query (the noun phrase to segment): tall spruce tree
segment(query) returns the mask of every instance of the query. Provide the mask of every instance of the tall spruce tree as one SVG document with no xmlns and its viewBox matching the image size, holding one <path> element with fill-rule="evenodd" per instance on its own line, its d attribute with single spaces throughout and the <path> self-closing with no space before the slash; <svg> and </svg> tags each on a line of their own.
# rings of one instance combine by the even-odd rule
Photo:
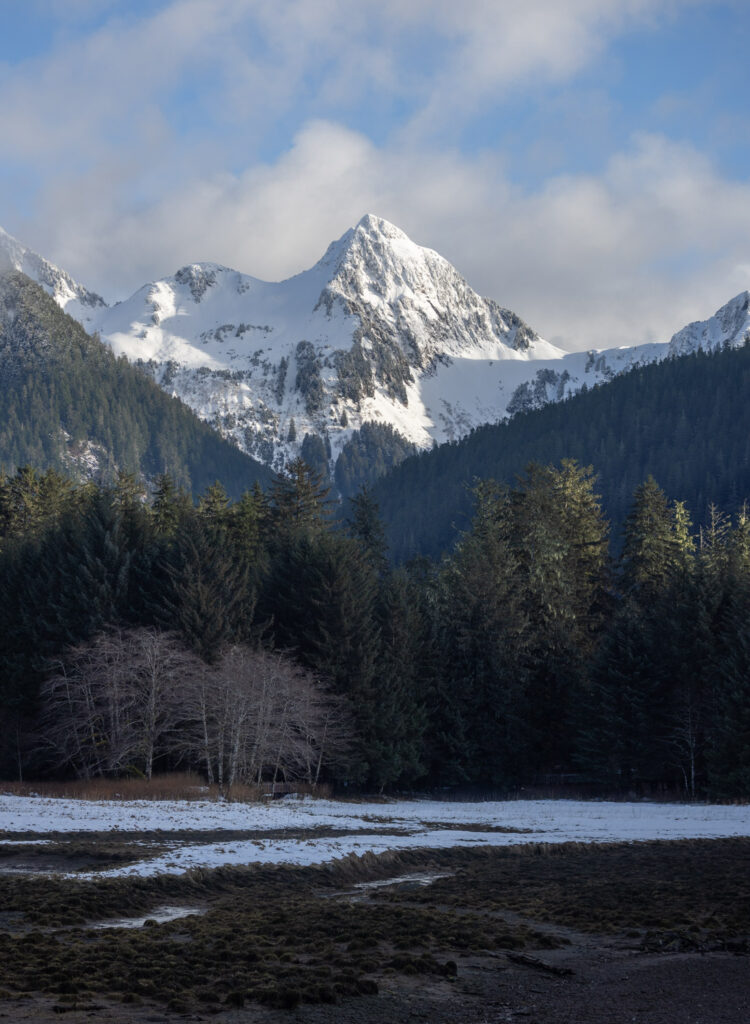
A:
<svg viewBox="0 0 750 1024">
<path fill-rule="evenodd" d="M 192 503 L 185 491 L 177 487 L 172 477 L 167 474 L 161 474 L 157 478 L 150 508 L 154 531 L 158 537 L 168 540 L 173 538 L 179 526 L 192 511 Z"/>
<path fill-rule="evenodd" d="M 224 643 L 243 639 L 251 634 L 256 598 L 250 565 L 228 541 L 224 533 L 216 530 L 214 524 L 196 515 L 186 520 L 178 532 L 173 546 L 162 563 L 162 571 L 168 583 L 164 590 L 161 609 L 155 614 L 165 628 L 179 630 L 192 650 L 209 663 L 217 659 Z"/>
<path fill-rule="evenodd" d="M 526 725 L 532 731 L 536 770 L 559 770 L 570 764 L 577 710 L 583 695 L 584 668 L 600 630 L 608 580 L 607 567 L 608 527 L 594 491 L 593 469 L 580 467 L 573 460 L 564 460 L 560 468 L 531 465 L 509 493 L 503 517 L 506 538 L 516 563 L 515 586 L 525 624 L 521 642 L 526 682 L 527 706 Z"/>
<path fill-rule="evenodd" d="M 315 672 L 338 692 L 350 699 L 359 737 L 351 778 L 383 785 L 391 779 L 377 779 L 374 774 L 381 735 L 386 727 L 379 697 L 379 681 L 376 668 L 380 639 L 376 615 L 377 577 L 357 542 L 341 533 L 318 528 L 297 530 L 287 536 L 285 543 L 275 547 L 261 602 L 262 615 L 270 619 L 276 646 L 293 654 L 301 663 Z"/>
<path fill-rule="evenodd" d="M 388 568 L 387 552 L 388 548 L 384 530 L 377 503 L 367 487 L 363 486 L 355 496 L 349 499 L 349 514 L 347 525 L 350 535 L 358 540 L 373 567 L 380 575 L 384 575 Z"/>
<path fill-rule="evenodd" d="M 288 465 L 285 474 L 276 477 L 269 492 L 269 524 L 273 536 L 282 541 L 299 530 L 316 530 L 324 528 L 329 524 L 332 510 L 329 500 L 329 488 L 324 484 L 320 475 L 313 470 L 301 459 L 297 458 Z"/>
<path fill-rule="evenodd" d="M 399 783 L 412 784 L 426 774 L 425 749 L 425 734 L 427 727 L 426 695 L 427 685 L 425 675 L 429 660 L 429 626 L 415 581 L 404 568 L 390 574 L 381 582 L 378 613 L 381 636 L 381 645 L 377 663 L 377 715 L 375 721 L 379 734 L 369 746 L 370 777 L 379 788 Z"/>
<path fill-rule="evenodd" d="M 526 619 L 519 600 L 520 566 L 505 529 L 504 515 L 508 494 L 492 482 L 483 482 L 475 488 L 477 507 L 471 530 L 463 538 L 443 571 L 442 614 L 443 680 L 441 686 L 444 704 L 440 712 L 442 743 L 433 743 L 433 772 L 444 781 L 466 780 L 502 784 L 514 780 L 528 766 L 531 755 L 526 719 L 525 667 L 523 653 Z"/>
<path fill-rule="evenodd" d="M 651 475 L 646 480 L 635 491 L 631 508 L 626 520 L 623 549 L 620 563 L 622 584 L 625 593 L 633 595 L 638 602 L 644 606 L 661 591 L 683 559 L 692 542 L 684 528 L 682 510 L 676 516 L 665 495 Z"/>
</svg>

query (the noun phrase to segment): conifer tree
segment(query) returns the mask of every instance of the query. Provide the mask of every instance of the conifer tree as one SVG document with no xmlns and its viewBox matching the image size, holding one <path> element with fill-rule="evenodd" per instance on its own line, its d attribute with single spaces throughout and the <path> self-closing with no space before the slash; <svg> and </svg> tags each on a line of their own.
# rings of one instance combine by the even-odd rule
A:
<svg viewBox="0 0 750 1024">
<path fill-rule="evenodd" d="M 455 783 L 462 777 L 503 785 L 521 773 L 530 760 L 529 738 L 525 723 L 526 694 L 523 649 L 526 620 L 519 601 L 520 566 L 503 525 L 508 493 L 490 481 L 477 484 L 475 491 L 477 506 L 471 530 L 464 536 L 444 570 L 442 596 L 443 700 L 438 731 L 444 740 L 433 747 L 433 771 Z"/>
<path fill-rule="evenodd" d="M 212 529 L 223 530 L 228 527 L 231 515 L 229 498 L 224 487 L 219 481 L 216 481 L 206 489 L 199 499 L 198 504 L 198 514 Z"/>
<path fill-rule="evenodd" d="M 298 458 L 293 460 L 288 466 L 285 474 L 277 476 L 270 490 L 269 499 L 269 514 L 271 529 L 276 537 L 285 538 L 299 530 L 318 530 L 326 527 L 330 519 L 331 509 L 328 499 L 329 488 L 323 484 L 320 474 L 314 472 L 303 460 Z"/>
<path fill-rule="evenodd" d="M 157 477 L 151 508 L 151 514 L 154 530 L 157 536 L 168 540 L 174 536 L 179 526 L 192 510 L 192 504 L 187 494 L 176 486 L 170 474 L 162 474 Z"/>
<path fill-rule="evenodd" d="M 676 514 L 670 507 L 666 495 L 650 475 L 635 491 L 632 506 L 626 520 L 624 544 L 621 561 L 622 582 L 625 593 L 632 594 L 644 606 L 662 590 L 675 570 L 683 565 L 692 547 L 692 540 L 686 527 L 684 508 L 679 507 Z"/>
<path fill-rule="evenodd" d="M 239 501 L 231 507 L 228 525 L 229 534 L 233 543 L 251 562 L 256 563 L 261 559 L 261 552 L 268 530 L 269 509 L 267 497 L 257 483 L 252 489 L 244 492 Z"/>
<path fill-rule="evenodd" d="M 311 530 L 298 529 L 276 548 L 261 600 L 261 617 L 272 620 L 273 638 L 278 649 L 290 651 L 303 664 L 314 671 L 338 693 L 350 699 L 359 737 L 352 777 L 362 781 L 371 775 L 381 728 L 379 690 L 376 663 L 379 650 L 379 630 L 376 616 L 377 578 L 357 542 L 341 534 L 319 528 Z"/>
<path fill-rule="evenodd" d="M 76 497 L 72 481 L 51 468 L 40 474 L 31 465 L 19 468 L 13 476 L 9 477 L 4 474 L 0 478 L 0 538 L 17 537 L 29 537 L 55 522 L 75 505 Z"/>
<path fill-rule="evenodd" d="M 97 495 L 83 515 L 71 518 L 66 522 L 61 536 L 52 542 L 59 547 L 49 564 L 53 582 L 38 580 L 39 591 L 49 588 L 43 616 L 55 642 L 62 640 L 72 643 L 87 639 L 107 625 L 116 623 L 129 615 L 134 548 L 124 511 L 113 502 L 111 495 L 104 491 Z"/>
<path fill-rule="evenodd" d="M 349 534 L 358 540 L 375 570 L 381 575 L 385 574 L 388 568 L 387 553 L 387 544 L 384 527 L 380 518 L 378 506 L 367 487 L 363 486 L 355 496 L 349 499 L 350 512 L 347 522 Z"/>
<path fill-rule="evenodd" d="M 581 698 L 585 662 L 592 649 L 601 625 L 607 580 L 606 559 L 608 528 L 593 490 L 594 478 L 591 467 L 581 468 L 573 460 L 564 460 L 560 469 L 531 465 L 509 493 L 503 516 L 505 536 L 516 563 L 514 595 L 526 620 L 521 644 L 526 676 L 526 725 L 532 734 L 537 769 L 558 769 L 569 763 L 572 750 L 576 710 Z"/>
<path fill-rule="evenodd" d="M 664 737 L 666 709 L 660 704 L 658 682 L 654 679 L 650 625 L 628 602 L 615 616 L 595 655 L 589 676 L 589 687 L 585 693 L 576 761 L 600 783 L 610 789 L 626 791 L 637 790 L 643 781 L 658 778 L 663 768 L 663 753 L 658 740 Z"/>
<path fill-rule="evenodd" d="M 376 733 L 369 745 L 370 778 L 379 788 L 399 782 L 412 783 L 426 773 L 424 742 L 427 725 L 425 672 L 428 660 L 429 629 L 417 589 L 406 570 L 400 569 L 388 575 L 381 584 L 378 616 L 381 634 L 381 647 L 377 664 L 377 700 Z"/>
<path fill-rule="evenodd" d="M 180 631 L 192 650 L 209 663 L 217 658 L 223 644 L 245 638 L 251 630 L 255 604 L 255 595 L 250 576 L 250 568 L 245 558 L 238 558 L 236 550 L 229 544 L 218 541 L 214 527 L 200 517 L 192 517 L 184 522 L 177 534 L 174 546 L 163 567 L 169 584 L 163 597 L 162 611 L 157 614 L 163 626 Z"/>
</svg>

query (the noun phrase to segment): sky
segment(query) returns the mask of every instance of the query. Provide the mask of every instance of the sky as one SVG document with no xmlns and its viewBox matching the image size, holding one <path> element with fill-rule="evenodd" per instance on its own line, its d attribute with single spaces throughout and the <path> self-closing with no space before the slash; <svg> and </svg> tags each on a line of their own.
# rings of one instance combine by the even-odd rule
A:
<svg viewBox="0 0 750 1024">
<path fill-rule="evenodd" d="M 191 261 L 212 260 L 267 280 L 278 280 L 310 267 L 333 241 L 368 212 L 384 217 L 451 261 L 476 290 L 516 312 L 544 337 L 571 350 L 665 340 L 690 320 L 704 319 L 750 283 L 750 5 L 747 0 L 462 0 L 69 0 L 3 0 L 0 36 L 0 225 L 112 302 Z"/>
</svg>

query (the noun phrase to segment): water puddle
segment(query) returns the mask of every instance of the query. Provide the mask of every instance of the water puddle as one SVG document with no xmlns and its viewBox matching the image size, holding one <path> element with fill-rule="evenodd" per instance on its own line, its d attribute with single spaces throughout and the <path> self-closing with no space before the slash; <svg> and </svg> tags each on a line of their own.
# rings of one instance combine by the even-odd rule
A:
<svg viewBox="0 0 750 1024">
<path fill-rule="evenodd" d="M 164 923 L 190 916 L 201 915 L 206 912 L 206 908 L 196 907 L 163 906 L 155 909 L 143 917 L 122 918 L 90 924 L 86 927 L 97 929 L 122 928 L 138 928 L 144 926 L 148 920 L 158 923 Z"/>
<path fill-rule="evenodd" d="M 0 842 L 0 846 L 37 846 L 51 843 L 52 841 L 48 839 L 19 840 L 15 839 L 2 839 Z"/>
<path fill-rule="evenodd" d="M 399 886 L 403 885 L 412 888 L 416 888 L 425 887 L 442 878 L 446 877 L 450 877 L 452 873 L 417 873 L 413 874 L 397 876 L 390 878 L 366 882 L 356 883 L 354 887 L 359 890 L 377 889 L 382 887 Z"/>
<path fill-rule="evenodd" d="M 355 883 L 354 888 L 357 892 L 349 894 L 349 898 L 353 902 L 364 900 L 370 893 L 379 889 L 389 888 L 408 891 L 427 887 L 440 879 L 451 876 L 453 872 L 444 872 L 442 873 L 416 873 L 389 878 L 366 882 Z"/>
</svg>

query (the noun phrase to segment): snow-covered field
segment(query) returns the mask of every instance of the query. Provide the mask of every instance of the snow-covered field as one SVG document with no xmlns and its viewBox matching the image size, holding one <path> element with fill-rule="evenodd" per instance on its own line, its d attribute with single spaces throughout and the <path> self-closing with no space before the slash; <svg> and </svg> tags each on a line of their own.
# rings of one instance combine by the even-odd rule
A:
<svg viewBox="0 0 750 1024">
<path fill-rule="evenodd" d="M 180 873 L 191 868 L 271 862 L 299 864 L 319 863 L 352 854 L 412 848 L 440 848 L 569 841 L 598 842 L 750 836 L 750 806 L 685 805 L 679 804 L 559 801 L 517 801 L 472 803 L 421 801 L 393 801 L 386 803 L 362 803 L 290 798 L 265 804 L 198 802 L 97 802 L 0 795 L 0 833 L 6 840 L 22 832 L 24 840 L 53 833 L 136 833 L 181 833 L 165 837 L 167 852 L 107 871 L 96 872 L 96 877 Z M 199 841 L 195 833 L 215 832 L 211 842 Z"/>
</svg>

